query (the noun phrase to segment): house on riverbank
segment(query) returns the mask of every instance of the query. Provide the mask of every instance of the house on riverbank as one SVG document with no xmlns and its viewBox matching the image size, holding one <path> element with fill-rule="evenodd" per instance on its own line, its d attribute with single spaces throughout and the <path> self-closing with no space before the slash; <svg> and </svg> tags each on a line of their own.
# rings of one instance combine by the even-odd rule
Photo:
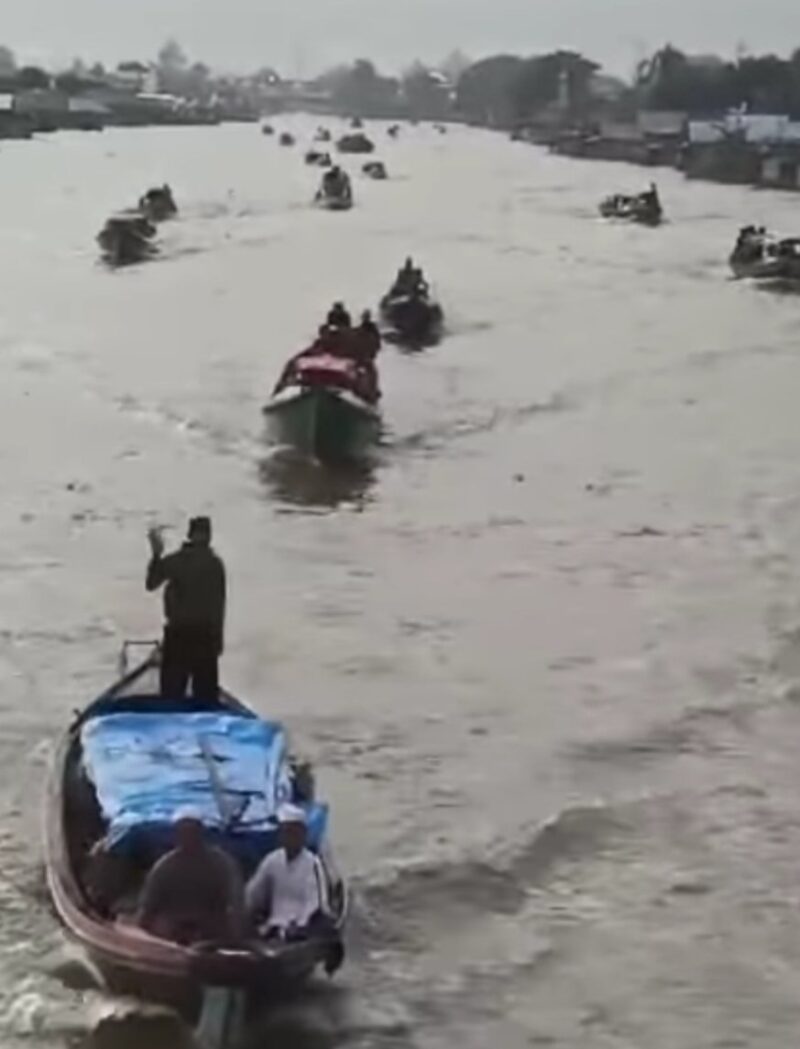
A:
<svg viewBox="0 0 800 1049">
<path fill-rule="evenodd" d="M 783 188 L 800 189 L 797 169 L 800 152 L 800 125 L 784 115 L 756 114 L 731 112 L 716 120 L 691 121 L 688 128 L 688 140 L 679 165 L 687 177 L 729 183 L 759 185 Z"/>
<path fill-rule="evenodd" d="M 28 139 L 32 137 L 33 129 L 31 121 L 17 112 L 14 104 L 15 100 L 13 93 L 0 93 L 0 139 Z"/>
<path fill-rule="evenodd" d="M 673 166 L 676 162 L 685 139 L 686 129 L 686 114 L 677 112 L 640 111 L 633 120 L 605 119 L 590 129 L 563 131 L 551 140 L 550 145 L 554 152 L 565 155 L 612 161 L 623 161 L 648 166 Z"/>
<path fill-rule="evenodd" d="M 792 144 L 787 143 L 777 147 L 772 151 L 761 158 L 758 184 L 765 188 L 770 188 L 800 191 L 800 143 Z"/>
</svg>

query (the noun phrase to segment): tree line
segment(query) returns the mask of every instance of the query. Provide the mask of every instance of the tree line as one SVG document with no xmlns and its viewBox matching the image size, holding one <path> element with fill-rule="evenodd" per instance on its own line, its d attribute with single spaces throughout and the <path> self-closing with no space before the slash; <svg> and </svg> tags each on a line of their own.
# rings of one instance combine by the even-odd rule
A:
<svg viewBox="0 0 800 1049">
<path fill-rule="evenodd" d="M 640 63 L 629 82 L 603 76 L 600 64 L 577 52 L 564 50 L 528 57 L 511 54 L 493 55 L 473 63 L 458 51 L 432 67 L 416 61 L 399 76 L 383 75 L 372 60 L 362 58 L 324 73 L 313 83 L 329 94 L 338 111 L 365 116 L 409 115 L 438 120 L 453 115 L 478 123 L 506 126 L 533 120 L 554 107 L 576 120 L 596 115 L 599 109 L 622 116 L 642 109 L 678 111 L 700 116 L 740 107 L 752 112 L 787 114 L 800 120 L 800 47 L 786 59 L 773 54 L 761 55 L 739 54 L 735 60 L 690 55 L 668 44 Z M 212 96 L 227 79 L 214 76 L 207 64 L 191 61 L 175 40 L 166 42 L 154 63 L 123 62 L 114 73 L 155 73 L 157 90 L 202 101 Z M 0 46 L 0 90 L 55 87 L 74 94 L 105 79 L 109 73 L 101 63 L 89 65 L 77 59 L 70 69 L 53 75 L 35 66 L 18 67 L 11 49 Z M 248 79 L 271 84 L 280 77 L 268 66 Z"/>
<path fill-rule="evenodd" d="M 68 69 L 52 73 L 38 66 L 18 65 L 12 49 L 0 45 L 0 91 L 56 89 L 72 96 L 107 84 L 110 79 L 128 77 L 133 79 L 153 77 L 155 90 L 205 103 L 232 85 L 238 78 L 216 77 L 205 63 L 191 60 L 177 41 L 170 39 L 165 43 L 152 63 L 133 59 L 121 62 L 116 67 L 108 68 L 101 62 L 90 64 L 77 58 Z M 270 82 L 278 78 L 272 69 L 265 68 L 252 75 L 251 80 Z"/>
<path fill-rule="evenodd" d="M 787 60 L 772 54 L 758 56 L 742 54 L 733 62 L 714 56 L 691 56 L 668 44 L 638 65 L 632 81 L 612 83 L 612 93 L 597 91 L 600 64 L 578 53 L 564 50 L 527 58 L 508 54 L 492 56 L 470 66 L 460 78 L 456 88 L 455 108 L 470 121 L 508 125 L 534 119 L 556 104 L 576 118 L 589 116 L 600 107 L 622 116 L 638 110 L 670 110 L 700 116 L 740 107 L 756 113 L 786 114 L 800 119 L 800 47 Z"/>
</svg>

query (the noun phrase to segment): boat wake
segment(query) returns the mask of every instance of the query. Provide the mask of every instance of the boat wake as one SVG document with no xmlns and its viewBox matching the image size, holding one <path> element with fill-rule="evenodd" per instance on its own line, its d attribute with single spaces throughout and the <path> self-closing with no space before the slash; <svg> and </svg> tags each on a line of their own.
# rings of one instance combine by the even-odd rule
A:
<svg viewBox="0 0 800 1049">
<path fill-rule="evenodd" d="M 482 415 L 471 418 L 458 418 L 442 422 L 406 435 L 389 438 L 388 445 L 395 450 L 418 450 L 427 453 L 437 451 L 444 445 L 501 429 L 523 424 L 535 416 L 572 410 L 575 404 L 560 391 L 545 400 L 504 408 L 497 408 Z"/>
<path fill-rule="evenodd" d="M 351 506 L 355 509 L 364 509 L 372 497 L 371 492 L 377 480 L 374 464 L 357 462 L 332 465 L 319 463 L 301 456 L 289 448 L 279 448 L 258 463 L 258 476 L 269 497 L 298 510 L 327 512 L 345 506 Z"/>
<path fill-rule="evenodd" d="M 524 909 L 531 890 L 544 886 L 563 864 L 571 864 L 601 850 L 615 838 L 625 833 L 628 823 L 623 814 L 602 803 L 564 809 L 553 817 L 522 832 L 518 843 L 497 845 L 492 861 L 478 856 L 458 857 L 437 862 L 425 860 L 403 863 L 390 868 L 360 887 L 359 897 L 362 934 L 375 944 L 409 945 L 419 949 L 418 938 L 429 939 L 432 924 L 440 935 L 446 927 L 457 928 L 470 919 L 484 922 L 488 916 L 515 915 Z"/>
</svg>

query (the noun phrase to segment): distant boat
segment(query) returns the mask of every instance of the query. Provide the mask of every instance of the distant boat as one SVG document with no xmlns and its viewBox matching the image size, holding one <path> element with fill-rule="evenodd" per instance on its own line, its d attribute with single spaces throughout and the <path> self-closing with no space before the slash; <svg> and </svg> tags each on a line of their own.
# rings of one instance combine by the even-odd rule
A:
<svg viewBox="0 0 800 1049">
<path fill-rule="evenodd" d="M 321 185 L 315 197 L 315 201 L 319 206 L 328 210 L 337 211 L 349 210 L 353 205 L 353 195 L 351 182 L 349 177 L 342 169 L 334 168 L 327 172 L 323 177 Z"/>
<path fill-rule="evenodd" d="M 794 237 L 779 239 L 769 234 L 765 228 L 745 227 L 740 232 L 734 249 L 729 258 L 729 263 L 735 276 L 739 278 L 748 278 L 758 280 L 775 280 L 794 283 L 800 282 L 800 238 Z"/>
<path fill-rule="evenodd" d="M 380 161 L 369 161 L 363 165 L 362 171 L 366 175 L 374 180 L 385 180 L 389 177 L 384 163 Z"/>
<path fill-rule="evenodd" d="M 178 211 L 171 188 L 166 184 L 160 187 L 151 188 L 139 201 L 139 210 L 153 223 L 160 223 L 176 216 Z"/>
<path fill-rule="evenodd" d="M 157 232 L 155 227 L 145 215 L 137 211 L 131 211 L 118 214 L 109 218 L 96 238 L 104 261 L 111 266 L 116 267 L 135 264 L 153 256 L 158 250 L 152 242 Z"/>
<path fill-rule="evenodd" d="M 316 150 L 309 150 L 305 156 L 306 165 L 327 168 L 332 167 L 333 163 L 330 153 Z"/>
<path fill-rule="evenodd" d="M 663 209 L 657 191 L 654 186 L 649 190 L 634 196 L 615 194 L 603 200 L 599 206 L 600 214 L 605 218 L 619 219 L 649 226 L 658 226 L 663 220 Z"/>
<path fill-rule="evenodd" d="M 338 140 L 337 148 L 340 152 L 348 154 L 368 154 L 374 152 L 375 148 L 374 143 L 363 133 L 347 134 Z"/>
<path fill-rule="evenodd" d="M 408 294 L 404 292 L 392 290 L 380 302 L 380 312 L 386 338 L 390 341 L 413 349 L 434 345 L 442 339 L 444 326 L 444 312 L 440 304 L 430 298 L 428 294 Z"/>
</svg>

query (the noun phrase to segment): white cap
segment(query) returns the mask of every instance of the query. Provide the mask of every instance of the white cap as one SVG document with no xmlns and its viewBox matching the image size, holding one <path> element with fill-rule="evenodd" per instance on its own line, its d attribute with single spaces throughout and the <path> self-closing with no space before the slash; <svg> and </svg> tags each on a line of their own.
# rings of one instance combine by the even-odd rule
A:
<svg viewBox="0 0 800 1049">
<path fill-rule="evenodd" d="M 298 805 L 290 804 L 283 804 L 280 808 L 277 814 L 279 824 L 299 824 L 306 825 L 307 821 L 306 811 Z"/>
</svg>

